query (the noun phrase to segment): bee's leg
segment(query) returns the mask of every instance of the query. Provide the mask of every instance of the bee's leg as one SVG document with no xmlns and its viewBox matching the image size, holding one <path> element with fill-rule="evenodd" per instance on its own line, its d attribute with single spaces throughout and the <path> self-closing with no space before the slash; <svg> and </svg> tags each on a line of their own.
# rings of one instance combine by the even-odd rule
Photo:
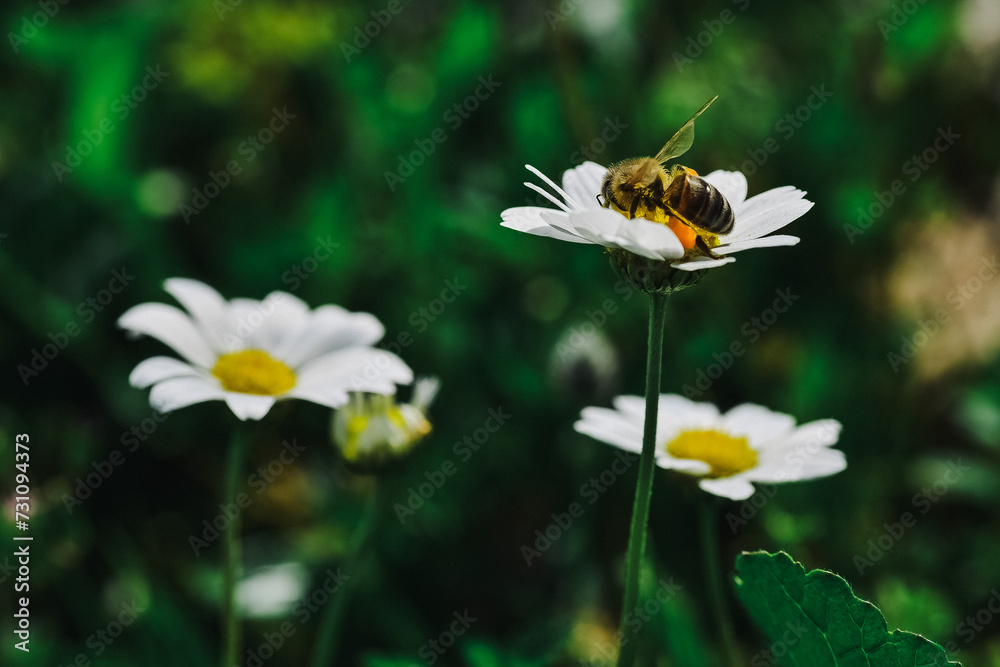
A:
<svg viewBox="0 0 1000 667">
<path fill-rule="evenodd" d="M 636 216 L 637 209 L 640 202 L 640 196 L 637 194 L 635 194 L 632 201 L 629 212 L 629 218 L 633 220 Z"/>
<path fill-rule="evenodd" d="M 698 235 L 695 242 L 698 248 L 702 250 L 705 254 L 711 258 L 720 260 L 721 256 L 714 254 L 712 250 L 705 241 L 701 235 Z"/>
</svg>

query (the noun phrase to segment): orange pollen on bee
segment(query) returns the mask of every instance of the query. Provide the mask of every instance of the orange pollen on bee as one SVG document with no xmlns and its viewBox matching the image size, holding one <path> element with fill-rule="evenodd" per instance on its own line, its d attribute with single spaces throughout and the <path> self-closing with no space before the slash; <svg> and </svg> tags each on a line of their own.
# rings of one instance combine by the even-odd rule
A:
<svg viewBox="0 0 1000 667">
<path fill-rule="evenodd" d="M 673 231 L 680 241 L 685 250 L 689 250 L 695 247 L 697 237 L 697 233 L 690 227 L 674 216 L 671 216 L 667 222 L 667 226 Z"/>
</svg>

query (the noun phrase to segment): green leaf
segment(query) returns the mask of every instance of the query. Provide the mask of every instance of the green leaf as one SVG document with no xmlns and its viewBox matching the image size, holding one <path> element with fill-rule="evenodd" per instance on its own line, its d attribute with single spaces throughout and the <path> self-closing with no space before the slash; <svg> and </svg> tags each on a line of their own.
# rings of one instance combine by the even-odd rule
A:
<svg viewBox="0 0 1000 667">
<path fill-rule="evenodd" d="M 949 662 L 945 650 L 939 645 L 919 635 L 899 630 L 888 632 L 885 620 L 877 607 L 856 597 L 847 581 L 832 572 L 817 570 L 805 573 L 804 568 L 783 551 L 776 554 L 759 551 L 739 554 L 736 561 L 736 592 L 746 609 L 773 642 L 767 658 L 778 658 L 782 664 L 804 667 L 915 667 L 947 666 L 959 667 L 959 663 Z"/>
</svg>

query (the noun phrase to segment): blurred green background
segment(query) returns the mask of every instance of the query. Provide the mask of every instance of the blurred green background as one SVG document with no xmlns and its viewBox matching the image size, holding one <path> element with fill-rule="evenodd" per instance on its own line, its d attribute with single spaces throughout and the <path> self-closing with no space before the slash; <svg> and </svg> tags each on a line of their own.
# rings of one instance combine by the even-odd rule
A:
<svg viewBox="0 0 1000 667">
<path fill-rule="evenodd" d="M 1000 583 L 1000 282 L 990 267 L 998 247 L 1000 7 L 989 0 L 942 2 L 724 0 L 695 3 L 571 1 L 559 4 L 438 2 L 54 2 L 6 6 L 0 108 L 0 368 L 0 484 L 9 520 L 1 528 L 3 664 L 208 665 L 218 662 L 219 543 L 194 556 L 188 540 L 219 512 L 224 446 L 237 421 L 220 403 L 200 404 L 154 422 L 146 393 L 127 386 L 134 364 L 166 349 L 156 341 L 127 342 L 114 321 L 137 302 L 170 302 L 161 285 L 171 275 L 202 279 L 231 299 L 291 290 L 313 306 L 331 302 L 377 315 L 415 372 L 441 376 L 444 388 L 430 412 L 435 431 L 406 466 L 377 482 L 389 503 L 400 503 L 447 460 L 458 470 L 402 524 L 387 503 L 369 549 L 350 574 L 336 665 L 464 664 L 605 664 L 621 605 L 620 575 L 634 490 L 634 469 L 619 479 L 529 567 L 521 553 L 614 460 L 615 450 L 572 431 L 579 409 L 643 390 L 647 299 L 621 286 L 600 249 L 528 236 L 499 227 L 501 209 L 535 202 L 525 162 L 554 177 L 588 158 L 602 163 L 654 153 L 693 111 L 717 93 L 683 162 L 700 172 L 742 168 L 754 193 L 789 183 L 806 190 L 817 206 L 788 228 L 801 245 L 750 252 L 669 300 L 663 388 L 729 407 L 749 400 L 806 420 L 841 419 L 849 469 L 830 479 L 782 487 L 759 509 L 731 502 L 719 529 L 727 564 L 743 549 L 785 549 L 807 566 L 836 570 L 883 610 L 890 626 L 926 634 L 968 665 L 1000 664 L 1000 620 L 983 613 Z M 280 405 L 252 431 L 248 470 L 274 462 L 286 440 L 308 447 L 245 511 L 245 565 L 261 588 L 246 587 L 245 648 L 256 651 L 286 621 L 296 630 L 263 665 L 308 665 L 320 624 L 294 610 L 344 559 L 375 481 L 343 469 L 327 440 L 329 410 L 299 401 Z M 676 479 L 659 471 L 653 496 L 648 593 L 670 576 L 684 588 L 640 633 L 645 665 L 719 665 L 690 495 Z M 31 435 L 31 653 L 13 649 L 13 453 L 16 433 Z M 858 561 L 905 511 L 918 522 L 859 575 Z M 746 660 L 763 664 L 766 642 L 733 601 Z M 454 447 L 483 426 L 492 408 L 512 416 L 477 452 Z M 64 499 L 117 452 L 122 463 L 78 506 Z M 466 610 L 476 621 L 442 657 L 426 649 Z M 98 638 L 132 602 L 143 611 L 109 644 Z M 768 315 L 779 289 L 799 297 L 784 315 Z M 58 354 L 28 374 L 36 350 L 62 342 Z M 971 467 L 953 485 L 941 486 L 949 461 Z M 448 281 L 463 286 L 452 304 L 436 302 Z M 727 360 L 733 341 L 748 352 Z"/>
</svg>

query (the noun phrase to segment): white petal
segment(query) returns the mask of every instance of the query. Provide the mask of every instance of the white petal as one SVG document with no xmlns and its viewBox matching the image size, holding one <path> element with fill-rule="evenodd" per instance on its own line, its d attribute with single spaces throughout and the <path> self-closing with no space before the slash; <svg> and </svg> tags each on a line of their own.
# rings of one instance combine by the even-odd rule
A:
<svg viewBox="0 0 1000 667">
<path fill-rule="evenodd" d="M 304 386 L 301 382 L 282 396 L 290 398 L 297 398 L 333 408 L 338 408 L 348 403 L 349 397 L 347 390 L 335 384 L 314 381 Z"/>
<path fill-rule="evenodd" d="M 678 420 L 699 425 L 718 422 L 720 417 L 720 413 L 715 405 L 705 402 L 696 402 L 678 394 L 661 394 L 659 398 L 659 412 L 673 416 Z"/>
<path fill-rule="evenodd" d="M 778 444 L 774 447 L 790 448 L 801 447 L 811 450 L 832 445 L 838 441 L 842 427 L 836 419 L 822 419 L 800 425 Z"/>
<path fill-rule="evenodd" d="M 776 207 L 791 203 L 801 202 L 806 193 L 790 185 L 773 188 L 758 194 L 753 197 L 734 207 L 734 213 L 744 216 L 753 216 L 758 215 Z"/>
<path fill-rule="evenodd" d="M 785 226 L 806 213 L 814 204 L 803 198 L 805 193 L 790 186 L 783 186 L 758 195 L 748 200 L 735 213 L 735 222 L 733 231 L 721 239 L 725 243 L 744 241 L 761 237 Z"/>
<path fill-rule="evenodd" d="M 501 214 L 502 221 L 501 226 L 538 236 L 549 237 L 576 243 L 591 243 L 591 241 L 553 227 L 541 218 L 541 213 L 558 213 L 552 209 L 537 207 L 517 207 L 504 210 Z"/>
<path fill-rule="evenodd" d="M 847 467 L 846 457 L 841 450 L 825 447 L 810 453 L 803 451 L 799 453 L 792 453 L 784 457 L 762 462 L 757 467 L 744 473 L 749 478 L 755 481 L 777 483 L 801 481 L 829 476 L 842 471 Z"/>
<path fill-rule="evenodd" d="M 145 360 L 136 366 L 129 377 L 129 381 L 132 386 L 141 389 L 170 378 L 191 376 L 200 377 L 206 376 L 203 370 L 172 357 L 157 356 Z"/>
<path fill-rule="evenodd" d="M 439 377 L 419 377 L 415 383 L 411 400 L 411 404 L 424 413 L 433 401 L 439 391 L 441 385 Z"/>
<path fill-rule="evenodd" d="M 744 500 L 752 496 L 754 492 L 753 484 L 749 481 L 741 477 L 725 477 L 727 478 L 709 479 L 705 479 L 699 482 L 699 487 L 703 490 L 712 494 L 734 500 Z"/>
<path fill-rule="evenodd" d="M 165 281 L 164 289 L 176 299 L 189 313 L 205 339 L 215 352 L 220 353 L 225 351 L 222 341 L 226 323 L 227 302 L 215 289 L 206 284 L 196 280 L 183 278 L 170 278 Z"/>
<path fill-rule="evenodd" d="M 574 210 L 579 210 L 579 208 L 572 206 L 536 184 L 528 182 L 524 182 L 525 186 L 542 196 L 559 209 L 565 212 L 568 212 Z"/>
<path fill-rule="evenodd" d="M 784 235 L 773 235 L 750 240 L 721 245 L 713 249 L 716 253 L 727 255 L 754 248 L 788 246 L 794 246 L 800 242 L 799 237 Z"/>
<path fill-rule="evenodd" d="M 721 170 L 716 170 L 702 177 L 719 190 L 726 198 L 735 211 L 736 207 L 742 205 L 746 197 L 748 186 L 745 175 L 741 172 L 732 172 Z"/>
<path fill-rule="evenodd" d="M 682 432 L 690 430 L 706 430 L 719 428 L 722 422 L 718 409 L 710 403 L 697 403 L 677 394 L 662 394 L 659 400 L 657 426 L 657 439 L 658 449 L 661 450 Z"/>
<path fill-rule="evenodd" d="M 239 419 L 244 421 L 249 420 L 259 420 L 263 418 L 274 404 L 275 400 L 275 396 L 268 396 L 231 392 L 225 392 L 224 398 L 228 406 Z"/>
<path fill-rule="evenodd" d="M 586 435 L 628 451 L 639 453 L 642 449 L 642 423 L 641 419 L 637 422 L 629 417 L 611 409 L 595 407 L 587 407 L 581 413 L 581 419 L 574 424 L 574 430 L 582 434 Z"/>
<path fill-rule="evenodd" d="M 272 351 L 279 349 L 290 340 L 294 340 L 310 326 L 312 314 L 308 305 L 298 297 L 286 292 L 276 291 L 267 295 L 263 301 L 253 301 L 245 321 L 240 322 L 241 330 L 237 333 L 246 339 L 248 347 Z M 246 336 L 247 329 L 251 333 Z"/>
<path fill-rule="evenodd" d="M 672 230 L 665 225 L 638 218 L 622 222 L 617 232 L 619 246 L 634 253 L 656 259 L 668 260 L 683 256 L 684 252 L 683 246 Z M 597 209 L 603 211 L 607 209 Z"/>
<path fill-rule="evenodd" d="M 175 307 L 159 303 L 146 303 L 132 307 L 119 318 L 117 325 L 133 334 L 144 334 L 162 341 L 188 360 L 205 368 L 212 368 L 217 357 L 187 314 Z"/>
<path fill-rule="evenodd" d="M 769 480 L 779 473 L 784 476 L 784 481 L 792 481 L 835 473 L 847 465 L 843 453 L 830 447 L 838 441 L 841 428 L 840 422 L 832 419 L 824 419 L 801 425 L 789 433 L 776 437 L 765 443 L 755 443 L 754 447 L 758 450 L 758 465 L 753 474 L 763 475 Z"/>
<path fill-rule="evenodd" d="M 306 362 L 299 370 L 297 384 L 305 391 L 310 391 L 319 383 L 329 383 L 337 388 L 352 391 L 360 391 L 390 395 L 395 393 L 395 384 L 410 384 L 413 380 L 413 373 L 406 364 L 395 355 L 384 350 L 364 347 L 356 347 L 330 353 Z"/>
<path fill-rule="evenodd" d="M 600 208 L 601 206 L 596 197 L 601 193 L 601 186 L 604 177 L 607 172 L 607 168 L 593 162 L 588 161 L 575 168 L 565 171 L 562 180 L 563 188 L 575 201 L 585 208 Z"/>
<path fill-rule="evenodd" d="M 581 204 L 568 195 L 563 189 L 536 168 L 530 165 L 524 165 L 527 169 L 539 177 L 544 182 L 561 196 L 571 210 L 579 210 L 583 208 Z M 550 200 L 558 205 L 558 201 L 553 200 L 550 196 Z M 527 183 L 525 185 L 531 185 Z"/>
<path fill-rule="evenodd" d="M 693 459 L 681 459 L 675 458 L 669 455 L 661 455 L 656 458 L 656 463 L 659 467 L 697 476 L 704 475 L 711 471 L 711 466 L 704 461 Z"/>
<path fill-rule="evenodd" d="M 154 385 L 150 392 L 150 403 L 153 408 L 162 413 L 168 412 L 197 403 L 223 399 L 226 393 L 217 382 L 205 377 L 179 377 L 165 380 Z"/>
<path fill-rule="evenodd" d="M 351 347 L 373 345 L 385 335 L 384 326 L 372 314 L 360 312 L 352 313 L 338 306 L 326 305 L 315 310 L 296 336 L 287 336 L 285 340 L 274 348 L 275 354 L 294 369 L 310 359 L 338 350 Z"/>
<path fill-rule="evenodd" d="M 750 440 L 750 446 L 756 450 L 766 446 L 777 438 L 783 437 L 791 434 L 796 427 L 795 418 L 789 415 L 772 411 L 760 405 L 747 403 L 735 407 L 725 414 L 723 419 L 726 429 L 730 434 L 738 436 L 747 436 Z"/>
<path fill-rule="evenodd" d="M 273 305 L 263 306 L 260 301 L 243 298 L 235 298 L 228 302 L 226 312 L 226 323 L 222 335 L 224 350 L 229 353 L 255 347 L 255 343 L 251 339 L 264 318 L 273 314 Z"/>
<path fill-rule="evenodd" d="M 696 257 L 690 260 L 678 262 L 674 262 L 670 265 L 675 269 L 689 271 L 694 271 L 716 267 L 735 262 L 735 258 L 728 257 L 715 259 L 705 256 L 700 257 Z"/>
<path fill-rule="evenodd" d="M 631 220 L 616 212 L 602 208 L 598 208 L 564 214 L 563 219 L 548 212 L 540 214 L 543 220 L 553 226 L 561 227 L 595 243 L 609 247 L 621 248 L 650 259 L 663 260 L 679 258 L 683 256 L 684 250 L 682 245 L 675 235 L 667 226 L 639 218 Z"/>
<path fill-rule="evenodd" d="M 625 414 L 630 415 L 635 419 L 640 426 L 644 423 L 645 405 L 645 399 L 643 396 L 631 395 L 622 395 L 614 398 L 612 403 L 616 409 Z"/>
</svg>

